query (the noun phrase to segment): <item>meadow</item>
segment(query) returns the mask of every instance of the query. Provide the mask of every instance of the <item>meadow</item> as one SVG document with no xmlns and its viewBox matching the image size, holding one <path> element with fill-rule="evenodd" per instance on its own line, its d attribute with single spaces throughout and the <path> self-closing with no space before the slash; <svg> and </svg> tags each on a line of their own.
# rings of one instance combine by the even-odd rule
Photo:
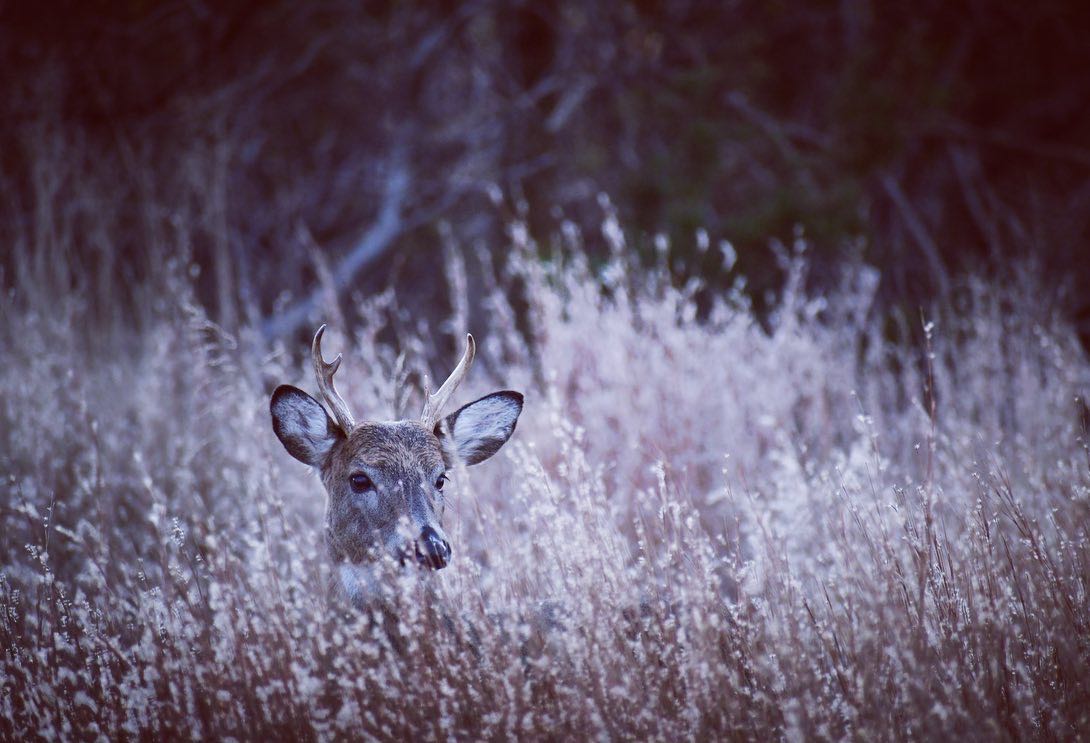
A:
<svg viewBox="0 0 1090 743">
<path fill-rule="evenodd" d="M 678 287 L 664 268 L 635 265 L 618 224 L 608 217 L 602 229 L 613 248 L 605 262 L 588 260 L 573 229 L 566 250 L 545 256 L 516 222 L 507 231 L 513 257 L 470 299 L 456 248 L 443 269 L 455 300 L 452 315 L 436 326 L 408 316 L 392 293 L 368 297 L 351 332 L 333 305 L 317 309 L 314 321 L 330 323 L 326 354 L 345 353 L 338 386 L 359 417 L 384 419 L 417 413 L 422 372 L 439 378 L 453 362 L 440 353 L 469 329 L 479 338 L 479 360 L 455 404 L 500 387 L 522 390 L 527 404 L 511 442 L 491 461 L 453 474 L 446 525 L 455 552 L 451 566 L 439 572 L 390 569 L 383 583 L 403 648 L 372 617 L 330 606 L 321 531 L 325 495 L 317 478 L 282 449 L 269 424 L 269 392 L 281 382 L 315 392 L 304 341 L 265 344 L 248 324 L 233 334 L 215 324 L 195 295 L 185 259 L 164 266 L 161 291 L 131 332 L 95 335 L 80 295 L 53 294 L 24 276 L 4 298 L 0 334 L 0 739 L 741 739 L 1079 739 L 1090 731 L 1090 412 L 1090 360 L 1028 268 L 1004 282 L 964 280 L 947 299 L 905 316 L 874 312 L 877 270 L 863 265 L 846 268 L 838 289 L 815 296 L 807 291 L 805 244 L 782 251 L 787 285 L 769 314 L 757 313 L 740 290 L 701 306 L 695 283 Z M 486 326 L 466 327 L 469 299 L 488 308 Z"/>
</svg>

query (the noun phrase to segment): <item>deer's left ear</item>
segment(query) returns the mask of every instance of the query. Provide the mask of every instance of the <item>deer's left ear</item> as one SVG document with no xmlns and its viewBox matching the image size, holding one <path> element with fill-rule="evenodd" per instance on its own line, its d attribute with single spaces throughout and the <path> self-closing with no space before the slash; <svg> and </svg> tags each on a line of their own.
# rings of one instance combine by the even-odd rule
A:
<svg viewBox="0 0 1090 743">
<path fill-rule="evenodd" d="M 479 463 L 495 454 L 512 435 L 523 406 L 523 395 L 513 391 L 502 391 L 493 393 L 468 404 L 453 413 L 436 425 L 435 433 L 443 443 L 444 452 L 447 456 L 451 454 L 468 465 Z"/>
</svg>

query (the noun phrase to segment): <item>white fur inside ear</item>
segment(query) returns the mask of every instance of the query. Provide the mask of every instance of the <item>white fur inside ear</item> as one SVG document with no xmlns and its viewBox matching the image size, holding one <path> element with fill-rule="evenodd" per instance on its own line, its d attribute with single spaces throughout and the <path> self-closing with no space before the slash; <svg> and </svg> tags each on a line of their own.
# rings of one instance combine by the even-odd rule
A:
<svg viewBox="0 0 1090 743">
<path fill-rule="evenodd" d="M 271 409 L 274 431 L 290 454 L 301 461 L 314 466 L 320 465 L 337 439 L 337 431 L 325 410 L 317 401 L 296 388 L 283 386 L 275 391 L 271 404 Z"/>
<path fill-rule="evenodd" d="M 521 396 L 516 393 L 495 393 L 467 405 L 451 416 L 453 423 L 449 426 L 457 455 L 468 464 L 474 464 L 488 458 L 498 450 L 512 434 L 522 407 Z"/>
</svg>

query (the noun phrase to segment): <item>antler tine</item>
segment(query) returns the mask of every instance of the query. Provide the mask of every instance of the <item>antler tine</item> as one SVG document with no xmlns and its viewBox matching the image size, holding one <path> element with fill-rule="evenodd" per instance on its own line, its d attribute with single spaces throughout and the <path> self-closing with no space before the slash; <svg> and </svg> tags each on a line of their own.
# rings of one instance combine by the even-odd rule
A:
<svg viewBox="0 0 1090 743">
<path fill-rule="evenodd" d="M 321 350 L 321 340 L 326 328 L 324 323 L 317 331 L 312 342 L 312 358 L 319 389 L 325 401 L 331 409 L 338 425 L 347 434 L 351 432 L 355 425 L 353 417 L 347 405 L 338 393 L 333 382 L 333 377 L 339 367 L 343 357 L 339 353 L 332 362 L 327 364 L 323 358 Z"/>
<path fill-rule="evenodd" d="M 459 363 L 448 378 L 434 395 L 430 394 L 426 385 L 425 388 L 425 404 L 421 417 L 421 421 L 429 430 L 439 422 L 443 408 L 455 390 L 466 376 L 475 356 L 475 342 L 471 334 L 467 334 L 465 351 Z"/>
</svg>

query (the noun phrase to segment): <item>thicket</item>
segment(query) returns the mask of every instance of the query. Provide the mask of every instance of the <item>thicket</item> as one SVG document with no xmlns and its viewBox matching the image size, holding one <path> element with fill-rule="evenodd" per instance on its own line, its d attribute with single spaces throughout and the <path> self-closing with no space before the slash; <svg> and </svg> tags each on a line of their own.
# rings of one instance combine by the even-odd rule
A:
<svg viewBox="0 0 1090 743">
<path fill-rule="evenodd" d="M 910 315 L 972 274 L 997 273 L 1030 257 L 1046 281 L 1070 284 L 1062 309 L 1086 340 L 1090 222 L 1090 78 L 1077 72 L 1090 66 L 1090 11 L 1085 3 L 1048 0 L 1014 8 L 966 0 L 902 5 L 864 1 L 783 5 L 758 0 L 583 3 L 270 2 L 159 0 L 129 3 L 8 3 L 0 12 L 0 56 L 7 71 L 0 84 L 0 222 L 4 286 L 13 286 L 23 253 L 69 265 L 65 291 L 97 285 L 91 312 L 109 316 L 123 306 L 138 321 L 142 297 L 177 243 L 201 269 L 193 287 L 215 321 L 232 332 L 259 319 L 268 338 L 302 340 L 324 269 L 346 299 L 396 286 L 403 305 L 438 322 L 446 310 L 445 284 L 436 271 L 445 230 L 463 245 L 484 245 L 501 266 L 504 226 L 518 218 L 544 246 L 567 220 L 579 226 L 596 261 L 610 250 L 598 233 L 597 193 L 607 192 L 644 266 L 656 263 L 656 234 L 670 240 L 670 270 L 678 286 L 694 276 L 704 281 L 703 308 L 745 276 L 747 293 L 760 313 L 775 304 L 786 277 L 768 243 L 790 245 L 801 226 L 810 242 L 812 288 L 836 287 L 842 263 L 860 260 L 881 269 L 880 308 Z M 48 203 L 59 223 L 28 245 L 19 243 Z M 702 245 L 733 244 L 738 259 L 725 264 Z M 470 281 L 481 271 L 470 257 Z"/>
</svg>

